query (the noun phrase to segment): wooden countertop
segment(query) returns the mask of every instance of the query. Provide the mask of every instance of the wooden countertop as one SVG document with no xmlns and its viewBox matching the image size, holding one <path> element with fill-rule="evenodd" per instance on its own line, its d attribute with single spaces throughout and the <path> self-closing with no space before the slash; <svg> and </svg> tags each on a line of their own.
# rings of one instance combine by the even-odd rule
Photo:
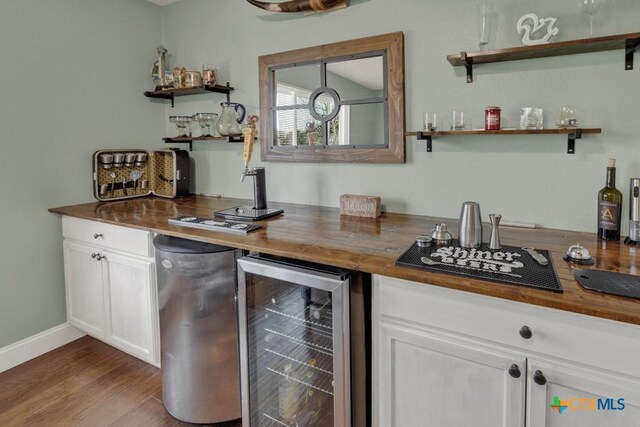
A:
<svg viewBox="0 0 640 427">
<path fill-rule="evenodd" d="M 640 325 L 640 300 L 601 294 L 581 288 L 573 277 L 572 268 L 588 268 L 640 275 L 639 249 L 616 242 L 598 241 L 595 234 L 546 229 L 529 230 L 501 227 L 500 232 L 502 245 L 529 246 L 550 251 L 564 290 L 563 294 L 546 291 L 395 266 L 395 261 L 414 241 L 417 235 L 428 233 L 441 218 L 389 213 L 375 220 L 341 216 L 337 208 L 277 203 L 270 203 L 269 208 L 284 208 L 284 215 L 258 222 L 264 228 L 246 235 L 209 231 L 169 225 L 167 219 L 179 215 L 212 216 L 214 211 L 250 204 L 247 200 L 198 196 L 191 196 L 181 199 L 166 199 L 151 197 L 103 203 L 92 203 L 49 209 L 53 213 L 152 231 L 159 233 L 270 254 L 342 267 L 496 297 Z M 586 247 L 596 259 L 596 264 L 590 267 L 568 265 L 562 258 L 567 248 L 577 242 Z M 449 219 L 447 223 L 452 231 L 457 229 L 457 221 Z"/>
</svg>

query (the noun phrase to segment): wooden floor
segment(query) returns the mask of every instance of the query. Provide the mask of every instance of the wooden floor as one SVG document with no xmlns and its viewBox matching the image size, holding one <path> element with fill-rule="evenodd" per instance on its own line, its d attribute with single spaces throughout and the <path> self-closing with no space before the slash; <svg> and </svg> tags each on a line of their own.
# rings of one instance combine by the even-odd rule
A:
<svg viewBox="0 0 640 427">
<path fill-rule="evenodd" d="M 160 370 L 90 337 L 83 337 L 69 344 L 0 374 L 0 426 L 191 426 L 175 419 L 165 410 L 161 400 L 161 379 Z M 221 427 L 241 427 L 241 423 L 216 424 Z"/>
</svg>

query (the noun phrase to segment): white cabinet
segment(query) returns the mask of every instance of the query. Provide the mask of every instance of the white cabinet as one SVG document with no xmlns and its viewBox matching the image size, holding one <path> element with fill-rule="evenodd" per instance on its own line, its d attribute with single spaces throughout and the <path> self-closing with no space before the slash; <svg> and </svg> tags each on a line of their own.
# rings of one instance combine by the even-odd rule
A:
<svg viewBox="0 0 640 427">
<path fill-rule="evenodd" d="M 159 329 L 155 270 L 150 233 L 96 222 L 67 217 L 63 217 L 65 276 L 68 322 L 90 335 L 154 365 L 159 366 Z"/>
<path fill-rule="evenodd" d="M 379 335 L 381 352 L 380 373 L 384 386 L 380 388 L 380 426 L 440 426 L 515 427 L 524 425 L 525 361 L 524 356 L 504 351 L 494 351 L 477 344 L 420 330 L 409 324 L 381 322 Z"/>
<path fill-rule="evenodd" d="M 105 317 L 103 284 L 102 275 L 102 265 L 91 256 L 99 251 L 94 248 L 80 244 L 65 241 L 63 244 L 64 252 L 67 316 L 69 323 L 93 336 L 100 337 L 104 335 Z"/>
<path fill-rule="evenodd" d="M 561 366 L 551 362 L 541 361 L 531 358 L 528 362 L 528 370 L 532 379 L 528 384 L 527 403 L 527 426 L 536 427 L 636 427 L 640 426 L 640 383 L 621 376 L 603 373 L 599 368 L 582 368 Z M 552 410 L 552 405 L 559 408 Z"/>
<path fill-rule="evenodd" d="M 424 426 L 522 426 L 541 427 L 640 426 L 640 326 L 623 323 L 381 276 L 374 276 L 373 413 L 374 427 Z M 562 414 L 553 407 L 557 395 L 557 401 L 568 403 Z M 527 326 L 532 335 L 519 333 L 523 326 Z"/>
</svg>

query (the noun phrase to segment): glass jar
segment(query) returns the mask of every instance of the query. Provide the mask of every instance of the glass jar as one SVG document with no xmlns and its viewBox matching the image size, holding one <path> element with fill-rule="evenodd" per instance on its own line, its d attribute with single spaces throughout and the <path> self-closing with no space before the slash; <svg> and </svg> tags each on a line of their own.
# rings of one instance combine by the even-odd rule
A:
<svg viewBox="0 0 640 427">
<path fill-rule="evenodd" d="M 485 108 L 485 130 L 500 130 L 501 126 L 501 108 L 497 106 L 490 106 Z"/>
</svg>

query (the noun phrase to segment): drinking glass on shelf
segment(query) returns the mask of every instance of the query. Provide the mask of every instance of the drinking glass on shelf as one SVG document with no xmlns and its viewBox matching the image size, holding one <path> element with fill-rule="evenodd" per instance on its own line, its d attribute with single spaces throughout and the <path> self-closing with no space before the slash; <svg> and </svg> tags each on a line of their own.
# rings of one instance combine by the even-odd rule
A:
<svg viewBox="0 0 640 427">
<path fill-rule="evenodd" d="M 479 50 L 484 51 L 489 50 L 490 44 L 492 44 L 495 37 L 495 33 L 497 28 L 498 14 L 493 11 L 493 2 L 482 2 L 477 6 Z"/>
<path fill-rule="evenodd" d="M 467 126 L 467 116 L 465 112 L 460 110 L 453 110 L 451 116 L 451 130 L 457 131 L 461 130 L 465 130 Z"/>
<path fill-rule="evenodd" d="M 583 12 L 587 14 L 589 19 L 590 31 L 591 36 L 595 35 L 594 34 L 594 30 L 593 26 L 594 22 L 594 15 L 606 4 L 606 0 L 579 0 L 579 4 Z"/>
<path fill-rule="evenodd" d="M 211 127 L 214 123 L 218 116 L 218 113 L 198 113 L 192 117 L 193 119 L 198 122 L 201 128 L 201 136 L 213 136 L 211 132 Z"/>
<path fill-rule="evenodd" d="M 215 65 L 209 64 L 203 64 L 202 69 L 203 83 L 208 86 L 214 86 L 217 81 L 217 70 Z"/>
<path fill-rule="evenodd" d="M 423 130 L 427 132 L 434 132 L 438 130 L 438 115 L 437 113 L 425 112 L 423 116 Z"/>
<path fill-rule="evenodd" d="M 192 116 L 170 116 L 169 119 L 170 122 L 175 124 L 178 130 L 178 137 L 188 137 L 187 130 L 192 120 Z"/>
</svg>

